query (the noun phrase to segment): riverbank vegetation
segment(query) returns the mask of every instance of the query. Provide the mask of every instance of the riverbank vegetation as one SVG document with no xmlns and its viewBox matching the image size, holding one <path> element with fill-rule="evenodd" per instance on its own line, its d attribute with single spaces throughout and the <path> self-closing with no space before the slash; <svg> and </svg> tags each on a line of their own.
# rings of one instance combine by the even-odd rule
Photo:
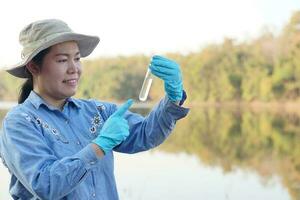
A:
<svg viewBox="0 0 300 200">
<path fill-rule="evenodd" d="M 184 87 L 188 94 L 188 103 L 211 102 L 209 103 L 230 102 L 298 102 L 300 93 L 300 11 L 293 14 L 288 22 L 279 33 L 275 34 L 270 31 L 266 30 L 257 38 L 248 41 L 238 42 L 233 38 L 225 38 L 221 44 L 211 44 L 198 51 L 184 55 L 177 53 L 170 53 L 165 55 L 177 61 L 181 66 L 184 78 Z M 128 98 L 137 99 L 150 59 L 150 57 L 143 55 L 133 55 L 131 56 L 101 57 L 87 60 L 83 60 L 84 70 L 77 97 L 88 98 L 93 98 L 105 100 L 122 101 Z M 0 73 L 0 100 L 16 101 L 19 87 L 23 81 L 12 77 L 2 70 Z M 155 101 L 164 95 L 163 84 L 159 79 L 155 79 L 149 95 L 149 100 Z"/>
</svg>

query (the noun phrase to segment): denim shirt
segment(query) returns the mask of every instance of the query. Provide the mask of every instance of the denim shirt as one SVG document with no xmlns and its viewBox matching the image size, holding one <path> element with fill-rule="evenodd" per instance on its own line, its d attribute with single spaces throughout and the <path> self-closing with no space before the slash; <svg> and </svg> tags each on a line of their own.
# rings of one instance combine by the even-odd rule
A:
<svg viewBox="0 0 300 200">
<path fill-rule="evenodd" d="M 95 199 L 99 200 L 118 199 L 118 196 L 114 174 L 114 163 L 113 152 L 109 152 L 101 158 L 97 156 L 91 145 L 91 141 L 97 137 L 105 121 L 117 108 L 115 104 L 93 100 L 84 100 L 72 98 L 67 99 L 62 111 L 48 104 L 34 92 L 32 91 L 26 101 L 10 110 L 3 121 L 2 133 L 0 139 L 1 155 L 3 162 L 11 174 L 10 193 L 14 199 L 26 200 L 31 199 L 49 199 L 54 200 L 59 199 L 82 200 Z M 126 140 L 112 150 L 125 153 L 136 153 L 150 149 L 162 143 L 171 132 L 178 120 L 186 116 L 189 109 L 173 104 L 166 96 L 146 117 L 127 111 L 125 117 L 129 124 L 130 134 Z"/>
</svg>

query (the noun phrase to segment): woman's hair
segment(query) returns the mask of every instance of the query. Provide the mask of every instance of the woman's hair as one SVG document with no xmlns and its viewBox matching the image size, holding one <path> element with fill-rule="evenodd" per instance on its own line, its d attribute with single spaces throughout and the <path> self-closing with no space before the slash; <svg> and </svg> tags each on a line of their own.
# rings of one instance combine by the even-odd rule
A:
<svg viewBox="0 0 300 200">
<path fill-rule="evenodd" d="M 32 90 L 33 90 L 33 79 L 32 75 L 26 67 L 25 68 L 26 72 L 29 74 L 29 78 L 25 81 L 21 87 L 19 95 L 18 102 L 20 104 L 24 102 L 27 98 Z M 49 52 L 51 47 L 48 48 L 43 50 L 36 55 L 32 60 L 37 66 L 41 69 L 45 55 Z"/>
</svg>

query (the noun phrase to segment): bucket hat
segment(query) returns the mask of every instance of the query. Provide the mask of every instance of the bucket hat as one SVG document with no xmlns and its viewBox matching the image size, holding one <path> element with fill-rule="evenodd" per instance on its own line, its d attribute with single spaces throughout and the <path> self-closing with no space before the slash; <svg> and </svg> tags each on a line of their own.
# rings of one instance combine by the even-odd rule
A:
<svg viewBox="0 0 300 200">
<path fill-rule="evenodd" d="M 68 41 L 76 41 L 78 45 L 81 57 L 85 57 L 90 55 L 100 41 L 99 37 L 95 36 L 85 35 L 73 32 L 69 26 L 64 22 L 60 20 L 56 19 L 46 19 L 33 22 L 28 25 L 21 30 L 19 37 L 19 41 L 23 48 L 21 54 L 21 61 L 14 65 L 7 67 L 6 71 L 12 75 L 21 78 L 30 78 L 29 74 L 26 69 L 26 64 L 34 58 L 37 54 L 43 50 L 56 44 Z"/>
</svg>

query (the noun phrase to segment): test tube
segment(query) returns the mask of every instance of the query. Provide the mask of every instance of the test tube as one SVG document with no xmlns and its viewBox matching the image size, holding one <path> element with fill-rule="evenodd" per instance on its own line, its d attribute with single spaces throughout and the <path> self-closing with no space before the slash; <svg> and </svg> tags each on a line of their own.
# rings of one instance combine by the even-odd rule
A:
<svg viewBox="0 0 300 200">
<path fill-rule="evenodd" d="M 153 76 L 149 68 L 148 67 L 147 73 L 146 73 L 142 87 L 140 91 L 139 98 L 140 101 L 146 101 L 148 96 L 151 85 L 153 80 Z"/>
</svg>

